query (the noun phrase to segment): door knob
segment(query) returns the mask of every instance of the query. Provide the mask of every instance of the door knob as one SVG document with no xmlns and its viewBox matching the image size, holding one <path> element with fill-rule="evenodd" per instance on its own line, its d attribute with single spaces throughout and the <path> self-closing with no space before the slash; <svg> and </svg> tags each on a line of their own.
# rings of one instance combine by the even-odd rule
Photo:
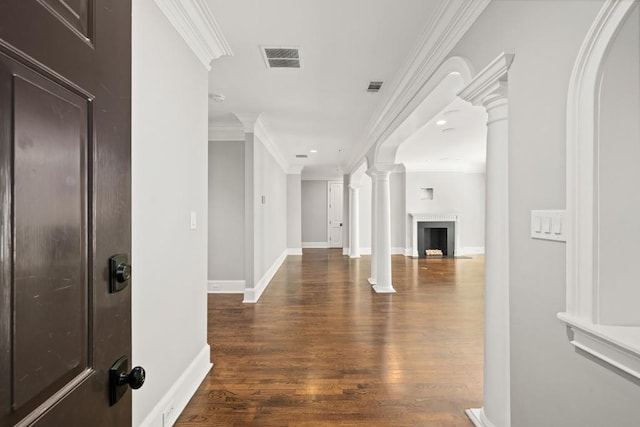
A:
<svg viewBox="0 0 640 427">
<path fill-rule="evenodd" d="M 110 406 L 116 404 L 126 392 L 128 388 L 135 389 L 139 389 L 144 384 L 146 374 L 144 368 L 137 366 L 128 372 L 128 358 L 125 355 L 115 362 L 109 370 Z"/>
<path fill-rule="evenodd" d="M 128 384 L 131 389 L 137 389 L 141 388 L 145 381 L 145 376 L 146 374 L 144 368 L 137 366 L 132 369 L 128 374 L 124 373 L 119 374 L 118 379 L 118 386 L 122 386 Z"/>
<path fill-rule="evenodd" d="M 131 266 L 129 263 L 128 255 L 124 254 L 113 255 L 109 260 L 110 268 L 110 292 L 113 293 L 119 292 L 127 287 L 131 278 Z"/>
</svg>

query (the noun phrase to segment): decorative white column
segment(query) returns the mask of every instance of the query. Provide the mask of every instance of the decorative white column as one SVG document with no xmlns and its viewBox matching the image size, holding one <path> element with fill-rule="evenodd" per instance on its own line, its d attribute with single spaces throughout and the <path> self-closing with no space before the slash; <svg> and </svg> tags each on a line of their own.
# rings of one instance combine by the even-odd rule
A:
<svg viewBox="0 0 640 427">
<path fill-rule="evenodd" d="M 349 238 L 350 244 L 350 258 L 360 258 L 359 226 L 359 188 L 351 184 L 349 186 L 349 228 L 350 234 Z"/>
<path fill-rule="evenodd" d="M 391 239 L 390 198 L 390 187 L 389 176 L 393 167 L 387 167 L 383 168 L 376 166 L 370 169 L 370 174 L 374 183 L 376 204 L 375 210 L 376 214 L 376 240 L 375 247 L 376 253 L 371 257 L 376 259 L 376 282 L 373 288 L 378 293 L 394 293 L 396 292 L 392 285 L 391 256 Z"/>
<path fill-rule="evenodd" d="M 371 285 L 375 285 L 377 282 L 377 257 L 376 259 L 377 251 L 377 182 L 373 175 L 367 171 L 367 173 L 372 179 L 371 208 L 371 249 L 370 266 L 371 272 L 368 280 Z"/>
<path fill-rule="evenodd" d="M 507 80 L 508 70 L 513 60 L 513 55 L 503 53 L 483 70 L 460 92 L 459 96 L 475 105 L 482 105 L 488 112 L 487 135 L 486 181 L 485 251 L 484 368 L 484 403 L 483 408 L 467 410 L 467 414 L 477 426 L 488 427 L 510 427 L 510 357 L 509 324 L 509 214 L 508 184 L 509 180 L 508 167 L 508 113 Z"/>
</svg>

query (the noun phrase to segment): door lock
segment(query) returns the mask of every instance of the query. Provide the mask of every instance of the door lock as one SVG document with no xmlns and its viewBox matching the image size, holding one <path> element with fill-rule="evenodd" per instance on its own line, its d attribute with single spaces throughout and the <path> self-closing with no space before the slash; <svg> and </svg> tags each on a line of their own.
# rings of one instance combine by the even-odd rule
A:
<svg viewBox="0 0 640 427">
<path fill-rule="evenodd" d="M 124 254 L 119 254 L 111 257 L 109 261 L 110 265 L 110 293 L 116 293 L 126 288 L 131 278 L 131 265 L 129 264 L 128 255 Z"/>
</svg>

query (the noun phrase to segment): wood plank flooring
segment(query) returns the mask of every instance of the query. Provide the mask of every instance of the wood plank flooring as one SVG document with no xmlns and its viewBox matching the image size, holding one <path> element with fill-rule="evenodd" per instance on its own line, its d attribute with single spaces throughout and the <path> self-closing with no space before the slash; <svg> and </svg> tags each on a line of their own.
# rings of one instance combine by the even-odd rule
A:
<svg viewBox="0 0 640 427">
<path fill-rule="evenodd" d="M 483 258 L 461 259 L 415 259 L 393 256 L 393 283 L 397 294 L 375 294 L 368 283 L 369 256 L 353 260 L 342 256 L 341 250 L 306 249 L 302 257 L 289 256 L 257 304 L 243 304 L 241 295 L 209 294 L 208 333 L 214 367 L 177 422 L 177 426 L 471 426 L 463 410 L 482 406 Z"/>
</svg>

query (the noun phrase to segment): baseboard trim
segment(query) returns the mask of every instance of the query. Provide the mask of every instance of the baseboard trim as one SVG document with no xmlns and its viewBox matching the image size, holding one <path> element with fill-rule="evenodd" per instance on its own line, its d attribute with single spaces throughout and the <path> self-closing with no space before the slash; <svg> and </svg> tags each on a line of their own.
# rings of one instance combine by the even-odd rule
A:
<svg viewBox="0 0 640 427">
<path fill-rule="evenodd" d="M 371 255 L 371 248 L 361 247 L 360 250 L 360 254 L 363 255 Z"/>
<path fill-rule="evenodd" d="M 158 402 L 144 419 L 139 427 L 172 426 L 178 418 L 198 388 L 213 366 L 210 360 L 211 349 L 206 343 L 200 351 L 178 379 Z M 173 409 L 168 419 L 164 420 L 165 413 L 163 412 L 173 405 Z M 134 397 L 134 407 L 135 405 L 135 395 Z"/>
<path fill-rule="evenodd" d="M 323 249 L 331 247 L 330 246 L 329 242 L 302 242 L 302 248 L 319 248 Z"/>
<path fill-rule="evenodd" d="M 463 246 L 461 255 L 480 255 L 485 253 L 485 249 L 484 246 L 482 247 L 464 247 Z"/>
<path fill-rule="evenodd" d="M 470 420 L 474 425 L 476 427 L 496 427 L 493 423 L 489 421 L 484 413 L 484 408 L 473 408 L 465 410 L 465 413 Z"/>
<path fill-rule="evenodd" d="M 256 284 L 254 288 L 249 288 L 245 287 L 244 294 L 244 298 L 243 303 L 257 303 L 259 299 L 282 264 L 287 256 L 287 250 L 284 250 L 280 256 L 276 260 L 263 276 Z"/>
<path fill-rule="evenodd" d="M 391 255 L 404 255 L 405 253 L 405 249 L 401 247 L 392 247 L 391 250 Z"/>
<path fill-rule="evenodd" d="M 287 251 L 287 255 L 299 256 L 303 255 L 302 248 L 302 247 L 298 248 L 288 248 Z"/>
<path fill-rule="evenodd" d="M 246 282 L 245 280 L 208 280 L 208 293 L 233 294 L 244 293 Z"/>
<path fill-rule="evenodd" d="M 343 250 L 342 254 L 345 255 L 347 255 L 348 256 L 350 252 L 350 248 L 344 247 L 343 246 Z"/>
</svg>

